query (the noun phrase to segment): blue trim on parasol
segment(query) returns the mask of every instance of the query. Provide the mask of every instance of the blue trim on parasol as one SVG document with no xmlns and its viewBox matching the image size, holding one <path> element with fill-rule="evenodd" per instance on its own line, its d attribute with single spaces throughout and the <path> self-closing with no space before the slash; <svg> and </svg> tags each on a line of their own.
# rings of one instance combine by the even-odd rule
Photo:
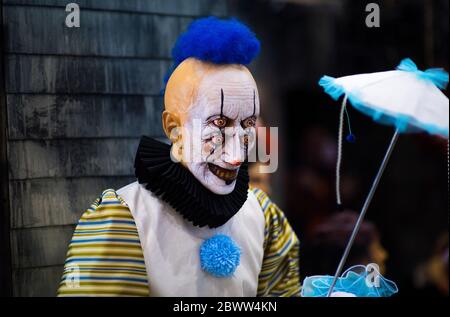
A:
<svg viewBox="0 0 450 317">
<path fill-rule="evenodd" d="M 356 109 L 369 116 L 376 122 L 386 125 L 395 126 L 400 133 L 415 132 L 419 132 L 423 130 L 433 135 L 439 135 L 446 138 L 449 138 L 449 130 L 429 123 L 424 123 L 411 116 L 403 114 L 390 112 L 387 110 L 378 108 L 372 105 L 367 105 L 358 97 L 357 93 L 351 92 L 353 93 L 347 93 L 348 99 L 350 102 Z"/>
<path fill-rule="evenodd" d="M 440 68 L 431 68 L 424 71 L 419 70 L 416 64 L 409 58 L 404 58 L 397 67 L 397 70 L 411 72 L 415 74 L 420 79 L 428 81 L 432 83 L 441 89 L 446 89 L 447 85 L 449 81 L 449 75 L 444 69 Z"/>
<path fill-rule="evenodd" d="M 340 96 L 344 93 L 344 91 L 343 87 L 335 82 L 335 78 L 330 76 L 324 75 L 319 81 L 319 85 L 323 87 L 326 93 L 330 95 L 334 100 L 338 100 Z"/>
</svg>

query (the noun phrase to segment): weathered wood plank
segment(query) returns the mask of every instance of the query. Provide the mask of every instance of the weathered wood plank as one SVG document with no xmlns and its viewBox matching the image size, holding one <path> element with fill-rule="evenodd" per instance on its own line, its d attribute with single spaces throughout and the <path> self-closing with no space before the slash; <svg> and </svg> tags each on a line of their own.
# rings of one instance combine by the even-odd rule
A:
<svg viewBox="0 0 450 317">
<path fill-rule="evenodd" d="M 227 0 L 146 0 L 87 0 L 77 0 L 76 3 L 79 4 L 81 10 L 86 9 L 95 9 L 112 10 L 127 11 L 145 13 L 171 14 L 176 15 L 187 15 L 191 16 L 206 15 L 212 15 L 223 16 L 227 14 Z M 64 0 L 2 0 L 6 4 L 40 5 L 64 7 L 70 2 Z"/>
<path fill-rule="evenodd" d="M 45 140 L 41 141 L 35 140 L 9 141 L 9 149 L 8 154 L 10 166 L 9 167 L 10 179 L 15 180 L 35 178 L 54 177 L 108 176 L 124 176 L 133 175 L 134 171 L 133 166 L 136 151 L 139 139 L 68 139 L 64 140 Z"/>
<path fill-rule="evenodd" d="M 176 18 L 163 16 L 153 16 L 154 24 L 154 36 L 153 41 L 158 44 L 154 44 L 154 55 L 164 57 L 171 57 L 171 52 L 174 45 L 178 37 L 181 33 L 186 31 L 189 25 L 195 18 L 184 17 L 180 17 Z"/>
<path fill-rule="evenodd" d="M 182 32 L 186 31 L 190 23 L 194 21 L 196 19 L 192 18 L 186 17 L 181 17 L 177 20 L 179 20 L 179 28 L 180 32 Z"/>
<path fill-rule="evenodd" d="M 41 297 L 55 297 L 63 272 L 63 265 L 57 266 L 27 269 L 18 269 L 14 270 L 13 275 L 14 290 L 13 295 L 17 297 L 32 297 L 36 296 Z"/>
<path fill-rule="evenodd" d="M 180 34 L 187 29 L 188 25 L 194 18 L 166 16 L 150 16 L 135 14 L 123 14 L 115 13 L 107 14 L 97 11 L 89 11 L 83 14 L 83 27 L 77 28 L 69 28 L 64 25 L 66 11 L 57 8 L 35 7 L 20 7 L 13 6 L 5 8 L 4 19 L 6 27 L 6 51 L 16 53 L 55 54 L 99 56 L 155 58 L 171 58 L 171 50 Z"/>
<path fill-rule="evenodd" d="M 9 196 L 8 187 L 8 168 L 7 145 L 7 141 L 8 137 L 6 128 L 7 124 L 7 109 L 6 100 L 4 63 L 0 62 L 0 297 L 8 297 L 12 296 L 12 277 L 10 243 L 10 234 L 9 230 L 10 216 Z M 4 24 L 0 24 L 0 45 L 3 47 Z M 0 47 L 0 61 L 4 61 L 4 51 Z M 3 16 L 3 8 L 0 4 L 0 16 Z"/>
<path fill-rule="evenodd" d="M 10 186 L 11 218 L 11 228 L 26 228 L 44 226 L 68 225 L 77 223 L 82 213 L 90 206 L 93 201 L 101 195 L 102 191 L 109 188 L 118 189 L 136 180 L 135 176 L 127 176 L 123 177 L 97 177 L 66 179 L 41 179 L 21 181 L 11 181 Z"/>
<path fill-rule="evenodd" d="M 6 6 L 4 12 L 4 22 L 6 26 L 6 40 L 5 47 L 7 52 L 24 53 L 53 54 L 86 55 L 119 56 L 154 57 L 154 46 L 160 44 L 154 40 L 153 29 L 153 16 L 149 15 L 110 13 L 106 14 L 98 11 L 91 11 L 83 12 L 82 19 L 83 27 L 75 28 L 69 28 L 64 24 L 67 13 L 64 9 L 59 8 Z M 162 17 L 170 20 L 172 24 L 178 25 L 176 18 L 168 17 Z M 170 55 L 163 56 L 158 57 L 170 57 Z"/>
<path fill-rule="evenodd" d="M 56 56 L 10 55 L 6 57 L 6 92 L 11 93 L 87 93 L 112 94 L 118 94 L 159 95 L 161 90 L 164 76 L 171 65 L 169 61 L 143 59 L 78 57 Z"/>
<path fill-rule="evenodd" d="M 28 95 L 7 95 L 8 115 L 8 132 L 10 140 L 28 138 L 61 138 L 82 137 L 86 138 L 107 137 L 139 137 L 144 134 L 151 136 L 163 136 L 161 117 L 163 106 L 162 98 L 158 97 L 138 96 L 132 96 L 58 95 Z"/>
<path fill-rule="evenodd" d="M 43 266 L 61 265 L 64 263 L 68 246 L 72 236 L 75 226 L 57 226 L 55 227 L 48 227 L 25 229 L 16 229 L 11 231 L 11 237 L 12 259 L 13 268 L 31 268 Z"/>
<path fill-rule="evenodd" d="M 158 43 L 154 45 L 154 56 L 160 56 L 171 57 L 171 51 L 175 43 L 177 38 L 184 29 L 181 29 L 181 24 L 178 18 L 162 16 L 153 16 L 154 26 L 154 36 L 152 40 L 156 43 Z"/>
</svg>

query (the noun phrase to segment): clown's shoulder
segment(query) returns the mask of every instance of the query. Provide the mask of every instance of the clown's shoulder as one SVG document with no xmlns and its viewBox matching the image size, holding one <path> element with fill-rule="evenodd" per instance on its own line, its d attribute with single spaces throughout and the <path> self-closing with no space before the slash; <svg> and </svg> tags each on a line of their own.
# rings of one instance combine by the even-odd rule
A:
<svg viewBox="0 0 450 317">
<path fill-rule="evenodd" d="M 149 296 L 148 282 L 144 258 L 135 221 L 127 205 L 114 189 L 106 189 L 101 194 L 82 215 L 74 231 L 72 239 L 68 247 L 64 269 L 57 296 Z"/>
<path fill-rule="evenodd" d="M 300 243 L 298 238 L 288 221 L 282 210 L 274 203 L 264 191 L 255 187 L 251 187 L 250 192 L 256 197 L 264 215 L 265 222 L 264 245 L 264 257 L 259 278 L 258 291 L 258 296 L 281 296 L 285 297 L 300 296 L 301 285 L 299 273 L 299 247 Z"/>
<path fill-rule="evenodd" d="M 145 189 L 145 185 L 135 182 L 116 190 L 110 189 L 104 190 L 101 194 L 82 215 L 69 245 L 62 279 L 57 296 L 167 296 L 171 288 L 164 289 L 163 285 L 167 284 L 167 278 L 156 273 L 168 269 L 155 267 L 152 261 L 157 256 L 154 251 L 156 245 L 169 249 L 171 245 L 179 245 L 180 236 L 187 246 L 199 237 L 190 237 L 192 224 L 185 220 L 154 193 Z M 255 275 L 245 277 L 255 280 L 255 296 L 300 296 L 300 286 L 298 262 L 299 241 L 283 213 L 270 199 L 267 194 L 257 188 L 249 188 L 247 200 L 242 209 L 222 227 L 233 226 L 233 232 L 242 232 L 242 240 L 255 241 L 247 246 L 251 252 L 244 250 L 243 254 L 251 253 L 254 258 L 240 260 L 243 266 L 259 263 L 252 268 L 258 271 Z M 164 238 L 165 242 L 161 243 L 159 235 L 163 230 L 172 232 Z M 208 235 L 209 228 L 203 228 L 196 232 L 202 232 Z M 178 260 L 175 256 L 173 262 Z"/>
</svg>

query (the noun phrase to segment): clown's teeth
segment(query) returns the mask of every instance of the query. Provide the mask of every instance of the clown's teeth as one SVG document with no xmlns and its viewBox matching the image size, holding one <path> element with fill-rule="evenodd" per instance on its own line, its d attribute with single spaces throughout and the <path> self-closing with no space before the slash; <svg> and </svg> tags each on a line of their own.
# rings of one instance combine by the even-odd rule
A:
<svg viewBox="0 0 450 317">
<path fill-rule="evenodd" d="M 208 166 L 211 172 L 218 177 L 226 181 L 233 181 L 237 176 L 237 174 L 238 170 L 228 170 L 213 164 L 209 163 Z"/>
</svg>

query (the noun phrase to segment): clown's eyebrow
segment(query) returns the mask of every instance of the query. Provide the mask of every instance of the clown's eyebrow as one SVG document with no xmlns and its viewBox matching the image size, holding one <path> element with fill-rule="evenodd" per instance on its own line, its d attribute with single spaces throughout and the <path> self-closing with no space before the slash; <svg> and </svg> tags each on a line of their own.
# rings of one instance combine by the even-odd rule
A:
<svg viewBox="0 0 450 317">
<path fill-rule="evenodd" d="M 223 110 L 224 100 L 224 96 L 223 89 L 221 89 L 221 107 L 220 116 L 223 117 Z"/>
<path fill-rule="evenodd" d="M 253 104 L 254 102 L 253 115 L 251 116 L 255 116 L 256 105 L 255 98 L 255 89 L 253 92 Z"/>
</svg>

